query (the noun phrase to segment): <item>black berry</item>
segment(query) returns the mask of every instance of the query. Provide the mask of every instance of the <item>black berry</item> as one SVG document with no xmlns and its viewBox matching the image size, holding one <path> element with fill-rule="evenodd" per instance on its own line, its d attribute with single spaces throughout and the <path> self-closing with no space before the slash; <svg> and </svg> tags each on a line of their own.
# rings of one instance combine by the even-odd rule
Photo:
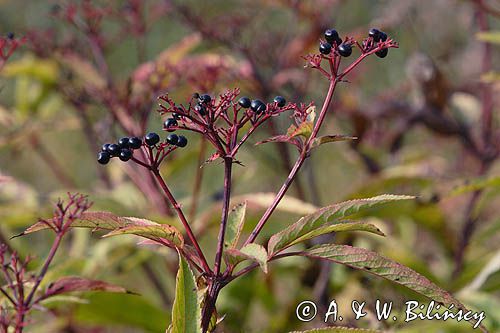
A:
<svg viewBox="0 0 500 333">
<path fill-rule="evenodd" d="M 249 108 L 251 105 L 251 100 L 247 97 L 241 97 L 238 102 L 239 105 L 244 108 Z"/>
<path fill-rule="evenodd" d="M 140 148 L 142 144 L 142 140 L 140 138 L 136 137 L 133 137 L 129 138 L 129 147 L 133 149 L 138 149 Z"/>
<path fill-rule="evenodd" d="M 338 41 L 341 40 L 338 33 L 335 29 L 327 29 L 324 34 L 324 36 L 327 42 L 331 44 L 335 43 L 336 41 L 339 45 Z"/>
<path fill-rule="evenodd" d="M 195 92 L 196 93 L 193 93 L 192 97 L 195 99 L 199 99 L 200 96 L 199 93 Z"/>
<path fill-rule="evenodd" d="M 208 103 L 207 104 L 211 102 L 211 96 L 207 94 L 204 94 L 199 97 L 200 102 L 204 103 Z"/>
<path fill-rule="evenodd" d="M 14 39 L 15 36 L 13 32 L 9 32 L 8 34 L 7 32 L 7 38 L 11 40 Z"/>
<path fill-rule="evenodd" d="M 172 113 L 172 117 L 176 120 L 180 120 L 181 119 L 181 115 L 177 113 Z"/>
<path fill-rule="evenodd" d="M 338 50 L 339 54 L 344 57 L 349 57 L 352 53 L 352 48 L 350 44 L 347 44 L 343 43 L 339 45 Z"/>
<path fill-rule="evenodd" d="M 187 138 L 181 135 L 181 136 L 178 137 L 177 146 L 180 147 L 185 147 L 187 144 L 188 143 Z"/>
<path fill-rule="evenodd" d="M 388 54 L 388 50 L 389 52 L 388 48 L 385 48 L 380 50 L 376 52 L 375 51 L 376 56 L 378 56 L 380 58 L 385 58 Z"/>
<path fill-rule="evenodd" d="M 97 159 L 98 163 L 103 164 L 103 165 L 108 163 L 111 157 L 110 153 L 109 153 L 106 151 L 102 151 L 98 153 L 98 155 Z"/>
<path fill-rule="evenodd" d="M 120 151 L 120 146 L 117 144 L 110 144 L 107 149 L 107 152 L 109 152 L 111 156 L 118 156 Z"/>
<path fill-rule="evenodd" d="M 206 108 L 205 106 L 201 104 L 197 104 L 194 108 L 194 110 L 202 116 L 206 115 Z"/>
<path fill-rule="evenodd" d="M 103 144 L 101 150 L 104 151 L 108 152 L 108 149 L 110 145 L 109 143 L 105 143 L 107 144 Z"/>
<path fill-rule="evenodd" d="M 160 140 L 160 138 L 158 134 L 153 132 L 149 133 L 145 136 L 145 141 L 148 146 L 153 146 L 159 142 Z"/>
<path fill-rule="evenodd" d="M 266 109 L 267 108 L 265 104 L 261 101 L 257 99 L 251 102 L 251 106 L 250 106 L 253 112 L 258 113 L 258 114 L 264 112 Z"/>
<path fill-rule="evenodd" d="M 285 106 L 286 102 L 286 99 L 282 96 L 276 96 L 273 101 L 278 104 L 277 105 L 278 107 L 282 107 Z"/>
<path fill-rule="evenodd" d="M 386 41 L 388 37 L 386 33 L 381 31 L 380 34 L 380 39 L 383 43 L 384 42 Z"/>
<path fill-rule="evenodd" d="M 176 145 L 178 143 L 179 137 L 175 134 L 171 134 L 167 136 L 166 140 L 169 144 L 174 145 Z"/>
<path fill-rule="evenodd" d="M 121 148 L 128 148 L 129 146 L 129 138 L 127 137 L 123 137 L 118 140 L 118 144 L 120 147 Z"/>
<path fill-rule="evenodd" d="M 378 42 L 380 39 L 380 37 L 381 31 L 375 28 L 373 28 L 369 30 L 369 37 L 372 37 L 374 41 Z"/>
<path fill-rule="evenodd" d="M 326 55 L 330 54 L 332 47 L 332 45 L 330 43 L 326 42 L 320 44 L 319 49 L 320 53 Z"/>
<path fill-rule="evenodd" d="M 173 127 L 177 127 L 178 123 L 177 122 L 174 118 L 168 118 L 164 123 L 164 127 L 169 131 L 174 131 Z"/>
<path fill-rule="evenodd" d="M 132 150 L 128 149 L 129 148 L 124 148 L 123 150 L 122 148 L 119 154 L 119 159 L 122 161 L 127 161 L 131 159 L 132 155 L 133 155 Z"/>
</svg>

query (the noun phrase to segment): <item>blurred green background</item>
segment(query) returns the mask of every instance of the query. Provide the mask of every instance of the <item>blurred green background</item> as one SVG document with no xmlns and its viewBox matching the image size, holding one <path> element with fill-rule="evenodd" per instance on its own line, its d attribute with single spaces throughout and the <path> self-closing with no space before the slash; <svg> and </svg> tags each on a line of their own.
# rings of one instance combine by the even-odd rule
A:
<svg viewBox="0 0 500 333">
<path fill-rule="evenodd" d="M 357 233 L 337 235 L 335 242 L 373 249 L 414 269 L 456 295 L 467 306 L 487 313 L 485 323 L 492 332 L 500 331 L 500 219 L 498 214 L 500 175 L 496 158 L 499 148 L 498 104 L 499 78 L 499 3 L 494 1 L 423 0 L 213 1 L 0 1 L 0 33 L 15 32 L 16 38 L 29 37 L 0 71 L 0 231 L 5 240 L 42 217 L 51 216 L 53 202 L 68 191 L 88 194 L 95 210 L 108 210 L 120 215 L 145 217 L 162 223 L 179 224 L 158 201 L 158 192 L 147 175 L 116 160 L 103 168 L 95 160 L 100 145 L 123 136 L 162 128 L 162 117 L 156 112 L 158 95 L 167 92 L 179 103 L 187 102 L 195 90 L 216 95 L 228 88 L 240 87 L 243 95 L 269 100 L 281 93 L 288 101 L 322 104 L 328 82 L 311 68 L 303 68 L 302 55 L 316 52 L 323 31 L 330 26 L 361 41 L 371 27 L 379 27 L 400 44 L 400 49 L 391 49 L 386 59 L 370 57 L 338 87 L 323 133 L 358 136 L 356 143 L 341 142 L 317 148 L 300 173 L 300 185 L 291 188 L 289 195 L 321 207 L 345 199 L 388 193 L 417 195 L 416 201 L 375 210 L 366 218 L 386 232 L 385 238 Z M 66 240 L 46 281 L 60 275 L 83 275 L 119 284 L 142 295 L 86 294 L 46 303 L 48 311 L 34 313 L 28 332 L 163 332 L 169 321 L 178 258 L 174 252 L 138 247 L 133 237 L 104 239 L 86 230 L 74 230 Z M 301 324 L 295 317 L 295 306 L 303 299 L 334 298 L 347 310 L 352 300 L 393 300 L 398 310 L 406 300 L 419 298 L 410 291 L 377 278 L 336 265 L 332 267 L 325 287 L 317 283 L 320 267 L 304 259 L 288 259 L 271 265 L 271 273 L 253 272 L 222 290 L 217 313 L 226 315 L 219 332 L 278 332 L 324 326 L 321 320 Z M 177 152 L 163 165 L 162 173 L 191 218 L 211 262 L 214 255 L 218 223 L 223 170 L 217 162 L 199 169 L 199 165 L 213 152 L 202 145 L 198 137 L 188 133 L 189 147 Z M 297 152 L 275 144 L 249 145 L 238 156 L 244 167 L 234 168 L 234 205 L 244 195 L 256 199 L 261 192 L 276 192 L 288 173 L 287 155 L 293 162 Z M 373 318 L 356 321 L 350 316 L 341 324 L 399 332 L 471 332 L 470 324 L 451 322 L 376 322 Z M 7 241 L 24 256 L 35 255 L 34 267 L 45 257 L 53 236 L 47 232 Z M 300 207 L 279 210 L 264 230 L 262 240 L 304 215 Z M 274 128 L 262 128 L 251 143 L 287 130 L 291 120 L 285 115 L 275 120 Z M 468 220 L 476 226 L 462 256 L 457 254 Z M 264 209 L 256 204 L 251 205 L 246 228 L 251 231 Z M 492 112 L 491 137 L 484 137 L 484 110 Z M 122 110 L 139 128 L 123 126 L 114 117 Z M 102 8 L 102 17 L 86 17 L 85 7 Z M 104 67 L 93 50 L 88 28 L 103 55 Z M 66 10 L 76 7 L 76 23 L 69 22 Z M 198 199 L 192 195 L 201 176 Z"/>
</svg>

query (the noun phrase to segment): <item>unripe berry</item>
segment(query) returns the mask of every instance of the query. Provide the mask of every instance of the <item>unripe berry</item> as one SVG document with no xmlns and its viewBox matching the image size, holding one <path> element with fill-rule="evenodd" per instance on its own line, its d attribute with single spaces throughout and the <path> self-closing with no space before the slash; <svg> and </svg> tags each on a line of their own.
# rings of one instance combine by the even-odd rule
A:
<svg viewBox="0 0 500 333">
<path fill-rule="evenodd" d="M 171 134 L 169 135 L 168 135 L 166 140 L 169 144 L 174 145 L 176 145 L 178 143 L 179 137 L 175 134 Z"/>
<path fill-rule="evenodd" d="M 153 146 L 159 142 L 160 140 L 160 138 L 158 134 L 153 132 L 149 133 L 145 136 L 145 141 L 148 146 Z"/>
<path fill-rule="evenodd" d="M 251 106 L 250 107 L 255 113 L 259 114 L 265 111 L 267 107 L 266 106 L 263 102 L 257 99 L 251 102 Z"/>
<path fill-rule="evenodd" d="M 98 155 L 97 159 L 98 163 L 103 164 L 103 165 L 108 163 L 111 157 L 110 153 L 109 153 L 106 151 L 102 151 L 98 153 Z"/>
<path fill-rule="evenodd" d="M 181 135 L 181 136 L 178 137 L 177 146 L 180 147 L 185 147 L 187 144 L 188 143 L 187 138 Z"/>
<path fill-rule="evenodd" d="M 129 146 L 129 138 L 127 137 L 123 137 L 118 140 L 118 144 L 120 147 L 121 148 L 128 148 Z"/>
<path fill-rule="evenodd" d="M 127 161 L 131 159 L 133 154 L 131 149 L 125 148 L 123 150 L 122 148 L 119 154 L 119 159 L 122 161 Z"/>
<path fill-rule="evenodd" d="M 339 45 L 338 50 L 339 54 L 344 57 L 349 57 L 352 53 L 352 48 L 350 44 L 343 43 Z"/>
<path fill-rule="evenodd" d="M 177 127 L 178 125 L 177 121 L 173 118 L 168 118 L 164 123 L 164 127 L 169 131 L 174 131 L 173 127 Z"/>
<path fill-rule="evenodd" d="M 133 149 L 139 149 L 142 145 L 142 140 L 140 138 L 136 137 L 132 137 L 130 138 L 129 139 L 129 147 Z"/>
<path fill-rule="evenodd" d="M 207 94 L 204 94 L 200 96 L 199 99 L 200 102 L 205 103 L 207 104 L 211 102 L 211 96 Z"/>
<path fill-rule="evenodd" d="M 110 155 L 115 157 L 119 155 L 120 150 L 120 146 L 118 144 L 114 144 L 114 143 L 108 146 L 107 150 L 110 154 Z"/>
<path fill-rule="evenodd" d="M 286 102 L 286 99 L 282 96 L 276 96 L 273 101 L 278 104 L 277 105 L 278 107 L 282 107 L 285 106 Z"/>
<path fill-rule="evenodd" d="M 326 55 L 330 54 L 332 47 L 332 45 L 330 43 L 326 42 L 320 44 L 319 49 L 320 53 Z"/>
<path fill-rule="evenodd" d="M 244 108 L 249 108 L 251 105 L 251 100 L 247 97 L 241 97 L 238 102 L 239 105 Z"/>
</svg>

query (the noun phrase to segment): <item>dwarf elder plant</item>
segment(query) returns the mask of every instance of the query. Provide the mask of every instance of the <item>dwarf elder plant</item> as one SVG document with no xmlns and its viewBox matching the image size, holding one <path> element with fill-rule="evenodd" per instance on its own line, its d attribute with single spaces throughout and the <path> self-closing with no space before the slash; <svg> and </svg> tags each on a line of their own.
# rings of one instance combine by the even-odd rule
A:
<svg viewBox="0 0 500 333">
<path fill-rule="evenodd" d="M 350 37 L 341 38 L 336 30 L 328 28 L 319 44 L 319 53 L 305 56 L 306 66 L 317 71 L 330 83 L 319 112 L 314 103 L 288 102 L 280 95 L 270 102 L 242 96 L 238 87 L 216 95 L 195 93 L 184 103 L 177 103 L 167 94 L 161 95 L 159 113 L 165 118 L 163 127 L 167 134 L 163 141 L 158 133 L 149 133 L 141 137 L 123 137 L 112 143 L 105 143 L 96 160 L 104 165 L 115 157 L 126 163 L 134 163 L 144 168 L 153 175 L 181 222 L 184 230 L 136 217 L 121 217 L 109 212 L 81 211 L 61 227 L 59 215 L 50 220 L 43 220 L 26 230 L 23 235 L 45 229 L 51 229 L 56 232 L 58 242 L 69 227 L 81 227 L 109 231 L 105 236 L 131 234 L 147 239 L 143 242 L 171 248 L 179 254 L 179 263 L 171 323 L 166 332 L 213 332 L 222 316 L 216 311 L 217 299 L 221 290 L 230 283 L 237 283 L 236 279 L 259 267 L 267 274 L 271 262 L 293 256 L 327 260 L 376 275 L 397 283 L 447 306 L 453 304 L 458 309 L 466 309 L 451 294 L 409 268 L 369 250 L 346 245 L 326 243 L 296 251 L 291 247 L 322 235 L 335 232 L 362 231 L 384 236 L 381 230 L 369 223 L 353 221 L 352 216 L 373 206 L 400 200 L 412 200 L 412 196 L 384 195 L 332 204 L 302 218 L 270 237 L 266 243 L 259 236 L 295 179 L 302 166 L 318 146 L 328 143 L 356 139 L 345 135 L 319 135 L 327 114 L 334 112 L 329 108 L 337 85 L 345 83 L 349 73 L 372 54 L 382 59 L 389 55 L 389 48 L 397 48 L 398 44 L 380 30 L 371 28 L 367 38 L 359 42 Z M 188 140 L 182 133 L 187 131 L 195 132 L 212 145 L 214 151 L 206 163 L 219 162 L 224 169 L 222 207 L 214 262 L 210 263 L 182 207 L 177 201 L 160 171 L 160 166 L 170 154 L 176 154 L 189 147 Z M 260 219 L 249 234 L 244 234 L 246 202 L 231 202 L 233 168 L 243 166 L 243 161 L 238 160 L 238 153 L 243 145 L 251 142 L 252 135 L 269 120 L 286 114 L 293 121 L 287 132 L 257 143 L 282 142 L 294 145 L 299 154 L 287 177 Z M 36 287 L 23 302 L 23 306 L 35 299 Z M 108 285 L 101 284 L 97 290 L 114 289 Z M 345 64 L 352 55 L 356 59 Z"/>
</svg>

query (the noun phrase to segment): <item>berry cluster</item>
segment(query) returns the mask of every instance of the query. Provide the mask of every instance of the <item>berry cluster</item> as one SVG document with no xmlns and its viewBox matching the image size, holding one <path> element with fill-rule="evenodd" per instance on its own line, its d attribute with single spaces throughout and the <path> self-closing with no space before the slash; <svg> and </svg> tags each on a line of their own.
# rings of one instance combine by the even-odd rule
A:
<svg viewBox="0 0 500 333">
<path fill-rule="evenodd" d="M 142 139 L 138 137 L 125 137 L 121 138 L 115 143 L 107 143 L 103 145 L 101 151 L 98 153 L 97 160 L 100 164 L 107 164 L 111 158 L 116 157 L 125 162 L 133 158 L 133 151 L 139 149 L 144 145 L 147 147 L 152 148 L 160 142 L 160 136 L 154 132 L 149 133 Z M 178 136 L 175 134 L 170 134 L 165 140 L 168 145 L 179 147 L 186 147 L 188 140 L 183 136 Z"/>
<path fill-rule="evenodd" d="M 166 105 L 160 104 L 160 113 L 169 115 L 164 124 L 164 129 L 169 132 L 173 132 L 178 129 L 194 131 L 205 136 L 216 148 L 219 156 L 233 157 L 241 144 L 238 144 L 238 131 L 247 123 L 253 125 L 247 134 L 241 139 L 245 141 L 254 130 L 269 118 L 285 111 L 295 109 L 295 104 L 288 104 L 283 96 L 276 96 L 270 104 L 257 99 L 252 100 L 248 97 L 239 97 L 239 89 L 228 90 L 217 98 L 213 98 L 207 94 L 194 93 L 187 105 L 177 104 L 167 95 L 159 97 Z M 176 136 L 171 139 L 176 141 Z M 184 144 L 181 139 L 180 144 Z"/>
<path fill-rule="evenodd" d="M 353 40 L 348 38 L 344 41 L 340 37 L 338 33 L 335 29 L 327 29 L 324 33 L 325 41 L 321 41 L 319 46 L 319 50 L 321 54 L 325 55 L 329 55 L 333 50 L 337 52 L 340 56 L 345 57 L 349 57 L 352 53 L 352 46 L 355 42 Z M 385 42 L 388 37 L 386 33 L 375 28 L 371 28 L 369 32 L 369 37 L 371 37 L 373 46 L 380 42 Z M 374 53 L 379 57 L 383 58 L 387 56 L 388 52 L 388 48 L 384 48 Z"/>
</svg>

